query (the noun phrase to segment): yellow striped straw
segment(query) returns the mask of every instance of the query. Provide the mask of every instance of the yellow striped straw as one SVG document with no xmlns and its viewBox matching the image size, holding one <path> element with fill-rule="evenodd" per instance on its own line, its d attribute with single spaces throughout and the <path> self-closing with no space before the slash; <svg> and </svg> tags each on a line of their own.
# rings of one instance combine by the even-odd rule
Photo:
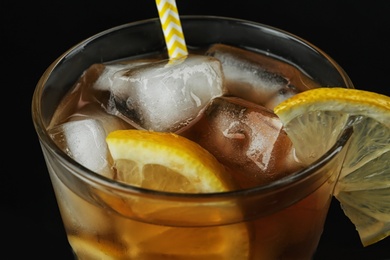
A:
<svg viewBox="0 0 390 260">
<path fill-rule="evenodd" d="M 175 0 L 156 0 L 156 4 L 158 9 L 160 19 L 167 47 L 168 53 L 170 59 L 177 58 L 188 55 L 188 53 L 186 45 L 176 4 Z"/>
</svg>

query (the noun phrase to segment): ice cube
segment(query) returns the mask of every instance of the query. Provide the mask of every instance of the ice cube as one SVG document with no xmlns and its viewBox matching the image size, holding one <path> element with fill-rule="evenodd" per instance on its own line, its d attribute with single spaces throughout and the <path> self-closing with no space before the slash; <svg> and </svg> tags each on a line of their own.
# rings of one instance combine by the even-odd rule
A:
<svg viewBox="0 0 390 260">
<path fill-rule="evenodd" d="M 240 97 L 258 104 L 264 105 L 271 109 L 276 105 L 285 99 L 301 91 L 320 86 L 296 68 L 286 63 L 277 60 L 268 56 L 238 48 L 221 44 L 216 44 L 209 48 L 206 54 L 215 57 L 221 61 L 227 85 L 228 92 L 234 96 Z"/>
<path fill-rule="evenodd" d="M 93 88 L 97 90 L 104 91 L 110 91 L 113 87 L 114 82 L 116 78 L 121 77 L 128 72 L 128 70 L 136 67 L 139 66 L 157 61 L 155 60 L 150 59 L 148 60 L 131 60 L 127 61 L 127 62 L 106 64 L 104 69 L 101 72 L 95 83 L 93 84 Z M 123 90 L 117 89 L 118 92 L 123 91 L 125 90 Z M 119 85 L 118 88 L 122 86 L 123 85 Z"/>
<path fill-rule="evenodd" d="M 97 100 L 102 100 L 107 99 L 107 95 L 103 98 L 104 93 L 94 91 L 92 87 L 95 82 L 99 77 L 106 67 L 102 64 L 94 64 L 85 71 L 83 73 L 74 86 L 70 92 L 65 97 L 58 106 L 53 116 L 50 124 L 48 128 L 52 128 L 56 125 L 66 122 L 70 116 L 76 112 L 81 108 L 91 103 L 96 103 Z"/>
<path fill-rule="evenodd" d="M 68 118 L 68 121 L 75 121 L 79 120 L 88 119 L 88 118 L 97 120 L 105 130 L 106 134 L 116 130 L 135 128 L 126 122 L 115 116 L 107 113 L 98 103 L 92 103 L 85 106 L 80 109 L 75 113 Z"/>
<path fill-rule="evenodd" d="M 109 82 L 111 94 L 110 102 L 111 108 L 107 110 L 115 115 L 118 112 L 130 121 L 145 129 L 157 131 L 173 131 L 183 126 L 196 117 L 201 110 L 206 106 L 212 98 L 223 95 L 224 91 L 223 84 L 223 77 L 221 64 L 218 60 L 212 57 L 196 55 L 191 55 L 187 57 L 174 60 L 170 62 L 166 61 L 149 63 L 128 69 L 123 69 L 114 73 L 109 72 L 109 77 L 103 81 Z M 96 82 L 100 86 L 104 85 L 100 79 Z"/>
<path fill-rule="evenodd" d="M 108 133 L 115 130 L 129 128 L 130 126 L 118 118 L 106 113 L 95 104 L 90 106 L 85 107 L 77 113 L 73 114 L 66 123 L 60 124 L 48 130 L 51 137 L 62 150 L 79 163 L 85 167 L 104 176 L 112 178 L 112 172 L 107 160 L 108 150 L 105 139 Z"/>
<path fill-rule="evenodd" d="M 281 178 L 297 170 L 301 165 L 295 160 L 291 141 L 283 130 L 283 126 L 280 120 L 271 110 L 249 102 L 239 98 L 229 97 L 215 98 L 210 105 L 204 112 L 202 118 L 198 120 L 192 126 L 179 133 L 197 142 L 209 151 L 221 162 L 233 170 L 234 174 L 243 187 L 247 187 L 264 184 Z"/>
<path fill-rule="evenodd" d="M 56 110 L 50 125 L 49 128 L 53 127 L 68 120 L 69 117 L 83 108 L 92 104 L 98 104 L 109 112 L 111 108 L 110 97 L 110 90 L 112 85 L 112 81 L 116 73 L 120 73 L 120 71 L 144 64 L 152 60 L 138 60 L 136 61 L 120 62 L 112 64 L 93 64 L 86 70 L 83 73 L 76 83 L 71 91 L 62 101 Z"/>
</svg>

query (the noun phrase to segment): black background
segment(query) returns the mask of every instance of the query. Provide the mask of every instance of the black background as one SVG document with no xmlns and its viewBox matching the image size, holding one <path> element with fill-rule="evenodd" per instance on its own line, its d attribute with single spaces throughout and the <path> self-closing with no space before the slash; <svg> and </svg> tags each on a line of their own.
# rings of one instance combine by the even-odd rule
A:
<svg viewBox="0 0 390 260">
<path fill-rule="evenodd" d="M 32 93 L 39 78 L 52 61 L 69 48 L 83 39 L 108 28 L 125 23 L 158 16 L 154 0 L 68 1 L 1 1 L 1 9 L 1 80 L 3 108 L 1 137 L 3 149 L 0 194 L 1 201 L 2 251 L 15 256 L 9 259 L 73 259 L 67 242 L 41 151 L 32 123 L 30 110 Z M 298 0 L 294 1 L 230 0 L 176 0 L 180 14 L 212 15 L 225 16 L 250 20 L 281 28 L 305 39 L 322 49 L 338 62 L 350 76 L 356 88 L 364 89 L 390 95 L 389 71 L 390 49 L 390 4 L 386 1 L 326 0 L 308 1 Z M 338 202 L 333 200 L 321 241 L 314 259 L 390 259 L 390 237 L 365 249 L 361 244 L 354 227 L 341 211 Z"/>
</svg>

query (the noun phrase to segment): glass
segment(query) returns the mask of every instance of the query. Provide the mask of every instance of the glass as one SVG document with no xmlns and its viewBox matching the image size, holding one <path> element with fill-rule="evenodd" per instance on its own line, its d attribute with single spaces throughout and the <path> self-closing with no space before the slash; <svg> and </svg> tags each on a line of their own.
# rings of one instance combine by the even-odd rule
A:
<svg viewBox="0 0 390 260">
<path fill-rule="evenodd" d="M 74 161 L 55 145 L 46 129 L 59 102 L 89 65 L 146 54 L 158 53 L 166 47 L 158 18 L 119 26 L 102 32 L 76 45 L 61 56 L 45 71 L 37 85 L 32 102 L 33 119 L 54 189 L 68 238 L 77 259 L 157 259 L 165 257 L 175 259 L 310 259 L 314 253 L 321 235 L 334 187 L 343 159 L 345 146 L 351 133 L 348 129 L 342 134 L 335 145 L 315 163 L 295 174 L 264 186 L 230 192 L 210 194 L 175 194 L 144 189 L 116 182 L 91 171 Z M 221 43 L 271 54 L 298 67 L 323 86 L 354 87 L 347 75 L 329 56 L 308 42 L 284 31 L 268 26 L 248 21 L 229 18 L 200 16 L 182 16 L 181 21 L 188 46 L 206 47 L 213 43 Z"/>
</svg>

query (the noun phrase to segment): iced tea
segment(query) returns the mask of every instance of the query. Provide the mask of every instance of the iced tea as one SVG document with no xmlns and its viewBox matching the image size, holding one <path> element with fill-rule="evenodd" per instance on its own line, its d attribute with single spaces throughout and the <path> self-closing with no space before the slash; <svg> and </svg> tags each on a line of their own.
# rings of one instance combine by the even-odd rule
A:
<svg viewBox="0 0 390 260">
<path fill-rule="evenodd" d="M 168 61 L 163 49 L 153 48 L 148 53 L 109 58 L 102 62 L 90 61 L 76 83 L 66 85 L 73 88 L 57 96 L 56 107 L 46 124 L 47 135 L 62 152 L 55 152 L 42 146 L 69 241 L 77 259 L 307 259 L 313 256 L 319 240 L 343 157 L 342 153 L 335 150 L 310 167 L 301 163 L 294 155 L 294 149 L 279 120 L 271 111 L 275 105 L 301 91 L 322 86 L 328 80 L 311 74 L 310 61 L 303 65 L 283 52 L 276 54 L 264 47 L 237 37 L 232 44 L 211 40 L 208 44 L 195 41 L 189 47 L 191 55 L 173 65 Z M 142 129 L 176 133 L 198 143 L 212 154 L 224 165 L 236 184 L 236 189 L 227 192 L 210 194 L 167 192 L 133 186 L 120 178 L 110 160 L 105 138 L 108 133 L 119 129 Z M 223 21 L 245 28 L 252 27 L 237 20 L 191 18 L 183 21 L 184 28 L 207 22 L 221 26 L 225 32 L 232 28 L 221 25 Z M 326 56 L 322 56 L 323 62 L 320 66 L 334 73 L 338 86 L 352 87 L 347 76 Z M 56 78 L 46 83 L 49 87 L 55 85 Z M 345 141 L 341 138 L 336 147 L 343 146 Z M 285 34 L 276 30 L 274 38 Z M 197 30 L 189 27 L 186 34 L 191 35 L 191 30 Z M 230 38 L 218 30 L 222 37 Z M 332 74 L 326 72 L 323 78 Z M 259 31 L 264 27 L 257 25 Z M 142 26 L 149 27 L 150 22 Z M 269 34 L 265 31 L 258 34 Z"/>
</svg>

